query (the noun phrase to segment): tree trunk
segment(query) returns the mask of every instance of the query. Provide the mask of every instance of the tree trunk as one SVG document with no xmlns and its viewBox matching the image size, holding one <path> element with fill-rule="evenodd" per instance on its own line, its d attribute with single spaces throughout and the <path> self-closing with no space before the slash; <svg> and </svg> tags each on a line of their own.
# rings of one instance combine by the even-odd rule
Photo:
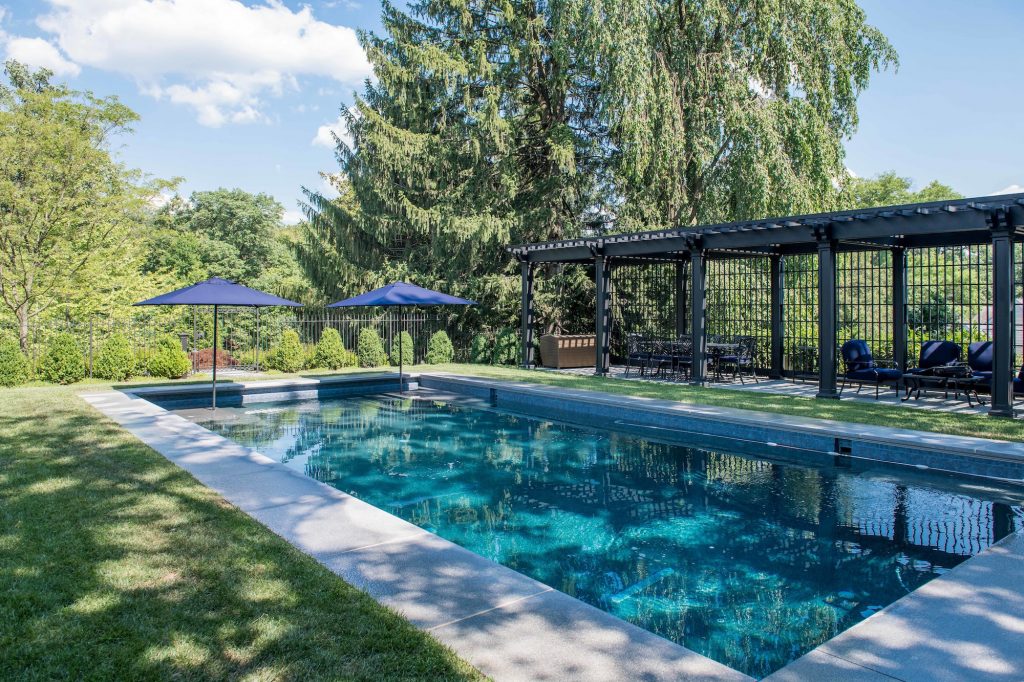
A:
<svg viewBox="0 0 1024 682">
<path fill-rule="evenodd" d="M 29 316 L 28 303 L 25 302 L 15 310 L 19 326 L 19 340 L 21 349 L 24 353 L 28 353 L 29 329 Z"/>
</svg>

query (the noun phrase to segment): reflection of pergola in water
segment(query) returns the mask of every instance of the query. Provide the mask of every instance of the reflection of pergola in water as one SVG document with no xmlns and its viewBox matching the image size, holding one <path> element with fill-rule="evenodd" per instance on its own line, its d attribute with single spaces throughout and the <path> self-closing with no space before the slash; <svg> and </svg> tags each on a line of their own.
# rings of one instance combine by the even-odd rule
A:
<svg viewBox="0 0 1024 682">
<path fill-rule="evenodd" d="M 985 549 L 1015 529 L 1013 511 L 1007 503 L 985 502 L 979 505 L 965 504 L 941 523 L 915 510 L 906 485 L 895 485 L 886 515 L 874 518 L 840 519 L 840 511 L 856 512 L 851 501 L 841 511 L 835 472 L 825 469 L 802 469 L 813 483 L 801 501 L 804 509 L 816 509 L 815 515 L 797 513 L 782 493 L 784 468 L 778 464 L 723 453 L 691 450 L 686 457 L 678 458 L 666 450 L 682 450 L 674 446 L 647 442 L 644 450 L 617 450 L 614 460 L 608 459 L 588 473 L 587 480 L 570 484 L 529 480 L 513 494 L 513 502 L 538 502 L 554 508 L 566 505 L 613 511 L 612 517 L 627 518 L 630 524 L 689 516 L 711 507 L 750 518 L 768 518 L 800 533 L 803 538 L 779 537 L 778 551 L 804 553 L 818 539 L 857 544 L 862 550 L 905 550 L 935 566 L 950 566 Z M 761 488 L 762 501 L 772 506 L 768 509 L 732 496 L 716 496 L 711 504 L 701 487 L 687 483 L 688 472 L 708 479 Z M 662 491 L 671 484 L 679 493 L 667 496 Z M 675 470 L 664 463 L 677 462 Z"/>
<path fill-rule="evenodd" d="M 838 348 L 851 337 L 867 340 L 877 358 L 894 361 L 900 368 L 915 364 L 919 342 L 933 338 L 955 341 L 964 347 L 974 340 L 993 340 L 995 351 L 992 414 L 1011 415 L 1014 350 L 1014 291 L 1024 288 L 1013 261 L 1024 262 L 1024 194 L 1009 195 L 787 217 L 513 246 L 509 250 L 522 264 L 522 358 L 527 366 L 533 361 L 535 275 L 547 266 L 579 265 L 591 269 L 595 286 L 596 373 L 607 374 L 612 356 L 622 357 L 628 334 L 664 339 L 692 338 L 692 380 L 698 383 L 707 378 L 707 336 L 751 336 L 756 342 L 755 364 L 760 373 L 778 379 L 811 371 L 818 377 L 818 397 L 837 398 Z M 993 313 L 980 321 L 982 312 L 990 307 Z"/>
</svg>

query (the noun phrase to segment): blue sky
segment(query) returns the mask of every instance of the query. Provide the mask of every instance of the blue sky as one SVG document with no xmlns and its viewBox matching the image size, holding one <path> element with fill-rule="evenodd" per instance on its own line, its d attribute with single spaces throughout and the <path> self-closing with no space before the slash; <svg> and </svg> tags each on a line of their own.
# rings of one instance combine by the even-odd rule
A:
<svg viewBox="0 0 1024 682">
<path fill-rule="evenodd" d="M 301 185 L 322 188 L 318 172 L 336 170 L 334 158 L 327 132 L 369 71 L 351 29 L 379 29 L 379 3 L 372 0 L 245 2 L 223 0 L 0 0 L 0 52 L 52 68 L 75 88 L 117 95 L 142 116 L 134 134 L 124 140 L 120 153 L 125 162 L 158 177 L 184 177 L 182 192 L 225 186 L 272 194 L 284 205 L 289 220 L 296 220 Z M 983 195 L 1024 183 L 1024 126 L 1019 111 L 1024 104 L 1015 84 L 1024 72 L 1024 52 L 1014 45 L 1024 25 L 1024 4 L 1016 0 L 976 0 L 971 3 L 931 0 L 861 0 L 871 22 L 888 36 L 900 53 L 900 70 L 878 74 L 860 100 L 860 128 L 848 145 L 847 167 L 862 177 L 891 169 L 913 178 L 918 186 L 936 178 L 969 195 Z"/>
</svg>

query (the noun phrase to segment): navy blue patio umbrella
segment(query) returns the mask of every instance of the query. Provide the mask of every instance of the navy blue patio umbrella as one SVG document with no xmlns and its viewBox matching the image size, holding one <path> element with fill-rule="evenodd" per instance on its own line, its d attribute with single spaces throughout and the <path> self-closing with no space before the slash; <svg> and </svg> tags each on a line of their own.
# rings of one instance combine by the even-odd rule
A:
<svg viewBox="0 0 1024 682">
<path fill-rule="evenodd" d="M 404 368 L 402 348 L 403 316 L 403 307 L 408 306 L 464 305 L 476 305 L 475 301 L 460 298 L 399 281 L 357 296 L 330 304 L 328 308 L 345 307 L 398 307 L 400 324 L 399 337 L 399 358 L 400 362 L 399 385 L 400 393 L 404 390 L 403 378 Z"/>
<path fill-rule="evenodd" d="M 216 395 L 218 315 L 218 307 L 222 305 L 252 307 L 256 308 L 274 306 L 301 307 L 302 304 L 244 286 L 222 278 L 212 277 L 202 282 L 133 304 L 137 306 L 162 305 L 208 305 L 213 306 L 214 319 L 212 365 L 213 382 L 212 387 L 212 408 L 216 410 Z"/>
</svg>

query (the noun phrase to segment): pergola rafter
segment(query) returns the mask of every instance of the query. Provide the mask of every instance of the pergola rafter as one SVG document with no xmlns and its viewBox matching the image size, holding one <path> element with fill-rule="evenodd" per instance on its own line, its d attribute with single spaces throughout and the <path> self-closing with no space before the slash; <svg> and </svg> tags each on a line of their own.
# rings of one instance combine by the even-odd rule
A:
<svg viewBox="0 0 1024 682">
<path fill-rule="evenodd" d="M 596 373 L 605 374 L 609 367 L 611 318 L 610 273 L 617 266 L 676 262 L 677 292 L 685 296 L 694 348 L 693 381 L 705 379 L 705 293 L 708 260 L 769 258 L 771 265 L 771 376 L 782 376 L 783 284 L 784 261 L 787 257 L 817 255 L 819 398 L 836 398 L 837 352 L 837 254 L 868 251 L 891 253 L 893 356 L 899 363 L 907 358 L 906 279 L 906 250 L 983 245 L 991 247 L 991 274 L 992 338 L 995 354 L 991 414 L 1012 415 L 1012 382 L 1014 354 L 1014 243 L 1024 241 L 1024 193 L 987 197 L 843 211 L 626 234 L 607 235 L 509 247 L 509 251 L 523 266 L 523 363 L 532 362 L 532 305 L 534 265 L 543 263 L 586 264 L 594 267 L 597 293 L 595 332 L 597 339 Z M 680 317 L 677 313 L 676 329 L 682 333 Z"/>
</svg>

